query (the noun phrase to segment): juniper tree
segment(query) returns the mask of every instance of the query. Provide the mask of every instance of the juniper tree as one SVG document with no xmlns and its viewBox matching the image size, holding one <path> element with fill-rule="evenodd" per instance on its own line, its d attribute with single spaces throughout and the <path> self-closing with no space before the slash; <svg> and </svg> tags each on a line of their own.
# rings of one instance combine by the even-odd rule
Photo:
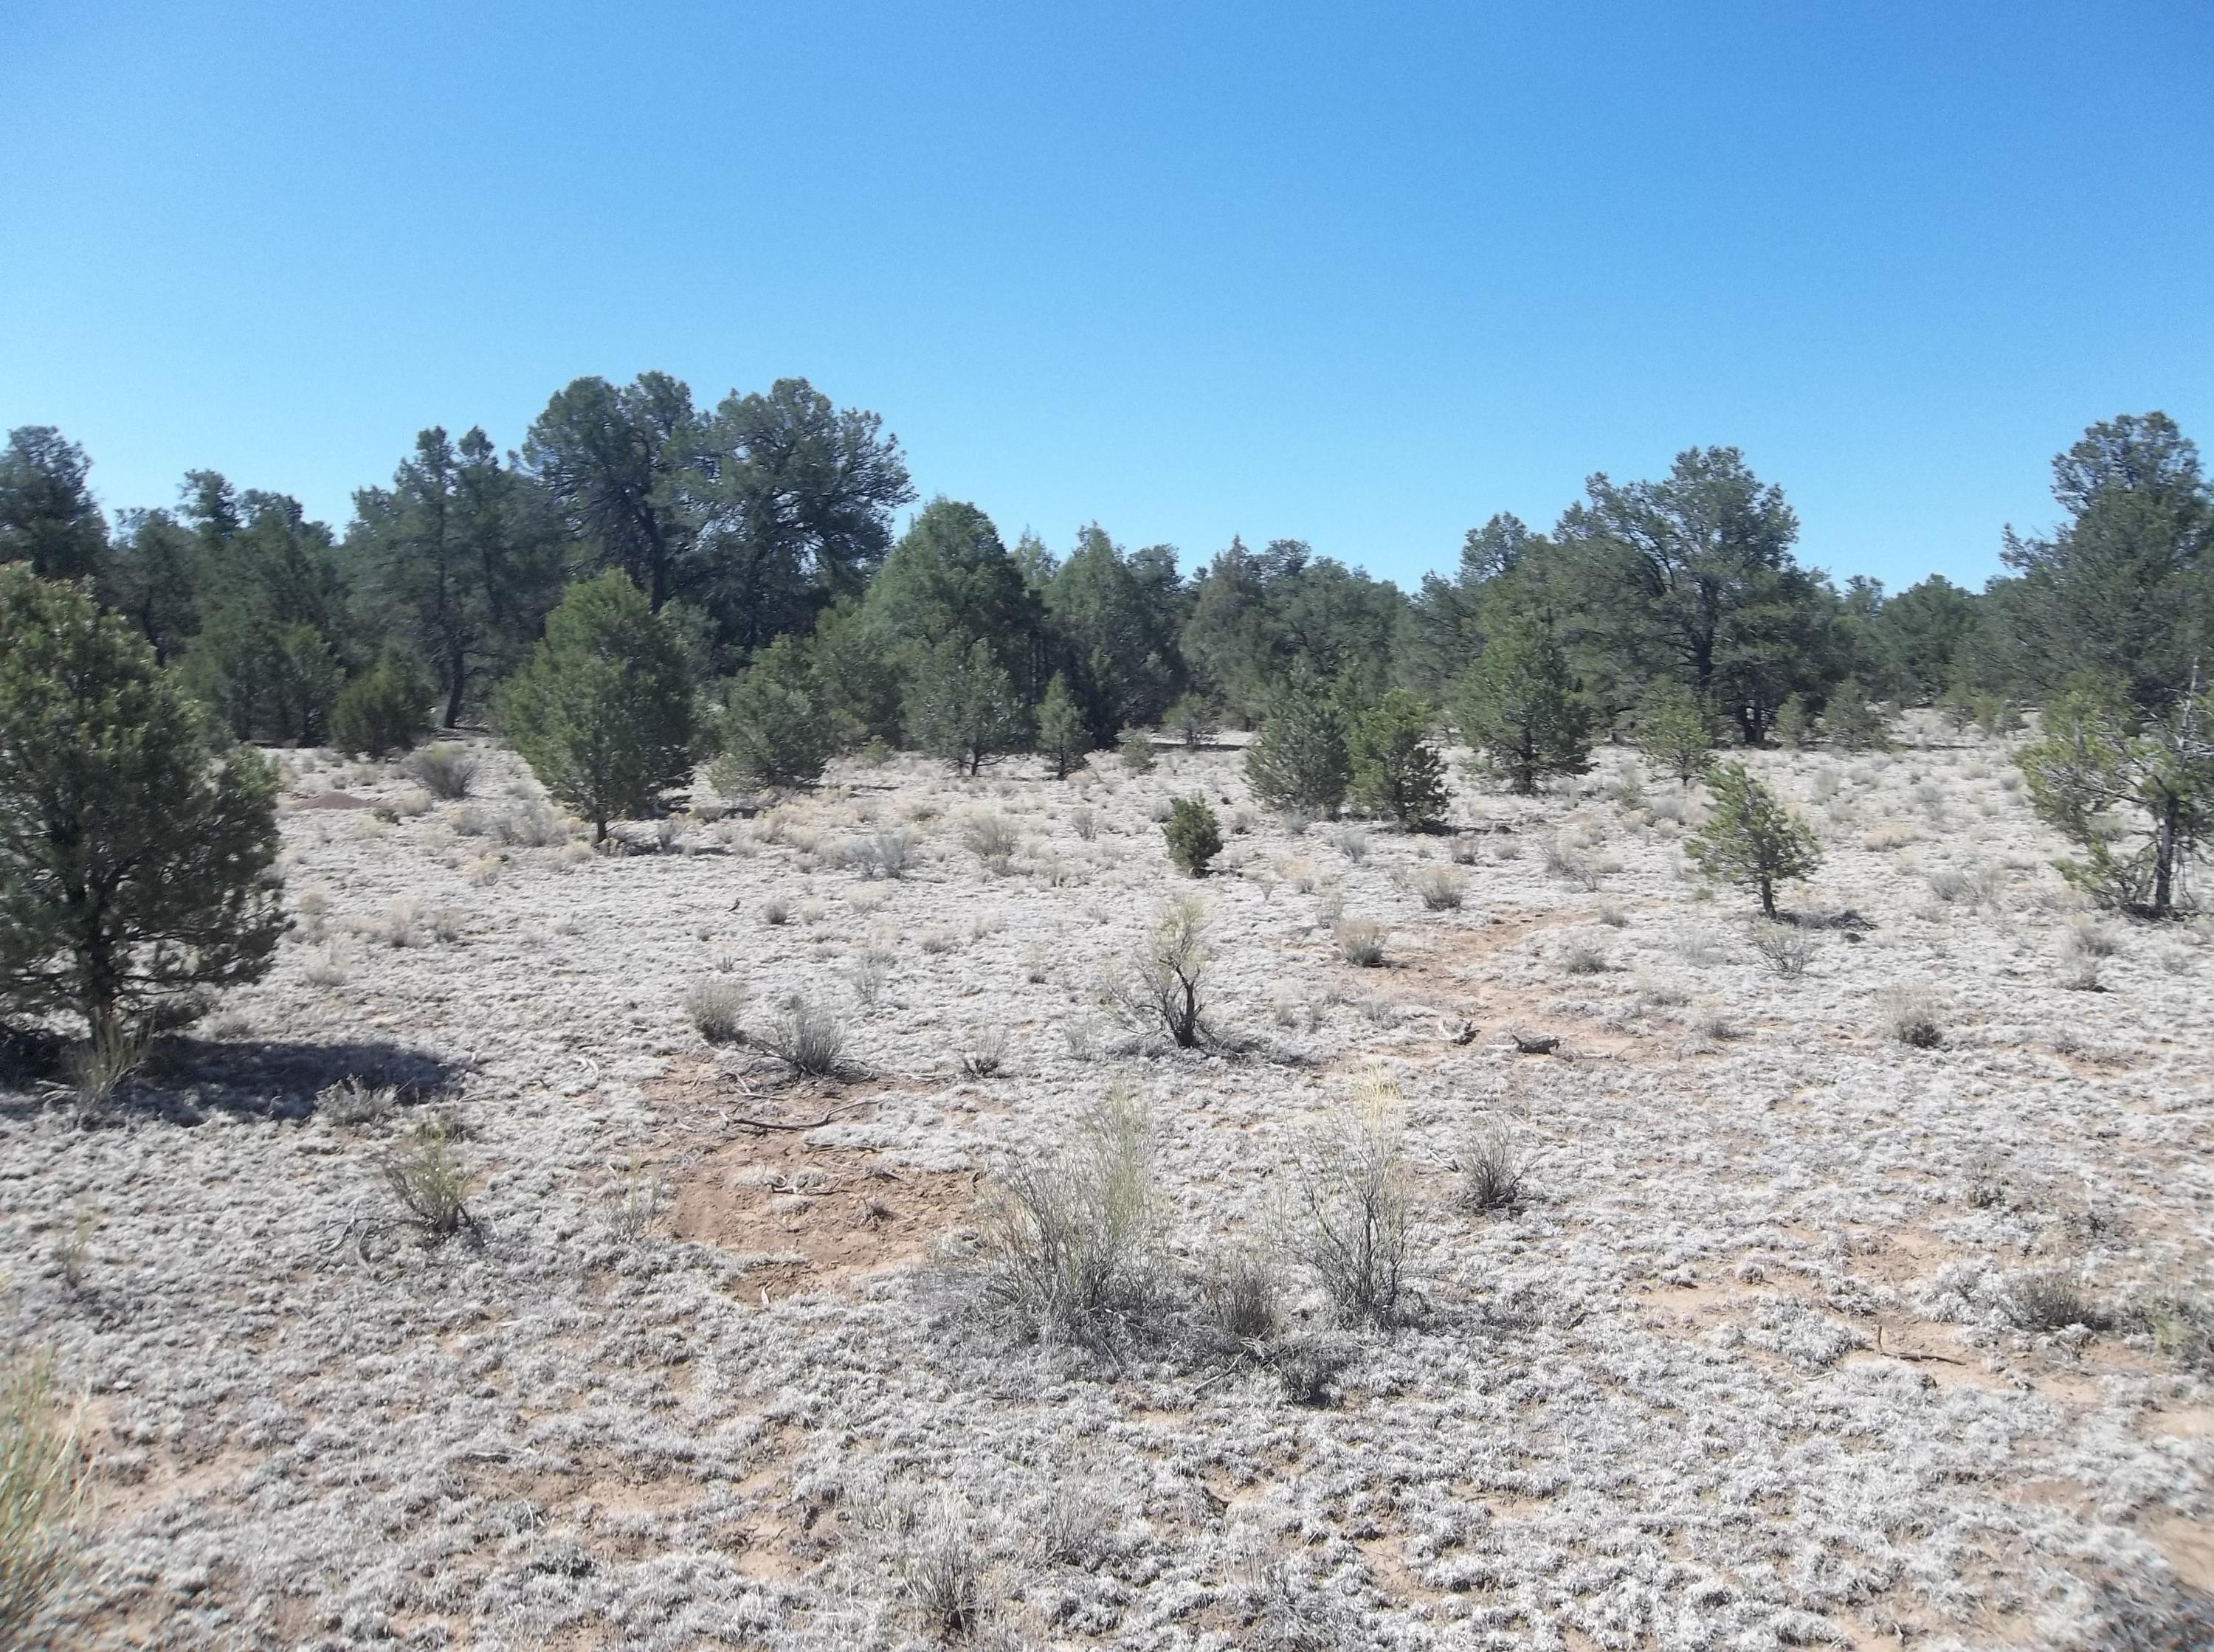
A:
<svg viewBox="0 0 2214 1652">
<path fill-rule="evenodd" d="M 609 821 L 651 811 L 665 791 L 685 782 L 691 771 L 694 711 L 689 674 L 676 640 L 628 576 L 619 570 L 572 586 L 547 622 L 546 635 L 499 697 L 500 719 L 511 740 L 551 794 L 594 823 L 596 840 L 604 841 Z"/>
<path fill-rule="evenodd" d="M 202 991 L 260 978 L 286 926 L 272 866 L 278 845 L 274 769 L 250 749 L 212 758 L 199 710 L 156 664 L 151 648 L 119 617 L 102 614 L 77 587 L 40 580 L 21 566 L 0 568 L 0 1005 L 13 1013 L 77 1015 L 97 1040 L 111 1037 L 125 1023 L 190 1000 Z"/>
</svg>

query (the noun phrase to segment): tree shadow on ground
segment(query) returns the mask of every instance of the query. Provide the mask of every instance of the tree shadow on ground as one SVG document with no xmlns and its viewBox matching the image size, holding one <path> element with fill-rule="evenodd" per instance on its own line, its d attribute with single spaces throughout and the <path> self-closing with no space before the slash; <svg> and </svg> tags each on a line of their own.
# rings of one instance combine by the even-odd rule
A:
<svg viewBox="0 0 2214 1652">
<path fill-rule="evenodd" d="M 321 1042 L 211 1039 L 175 1035 L 158 1042 L 143 1069 L 97 1110 L 101 1123 L 159 1121 L 193 1125 L 216 1112 L 247 1120 L 301 1122 L 315 1115 L 321 1093 L 350 1079 L 367 1088 L 392 1090 L 399 1105 L 411 1106 L 452 1095 L 468 1066 L 397 1044 L 375 1040 Z M 15 1034 L 0 1041 L 0 1118 L 21 1118 L 53 1106 L 73 1106 L 73 1094 L 56 1093 L 56 1082 L 65 1078 L 66 1041 L 46 1034 Z"/>
</svg>

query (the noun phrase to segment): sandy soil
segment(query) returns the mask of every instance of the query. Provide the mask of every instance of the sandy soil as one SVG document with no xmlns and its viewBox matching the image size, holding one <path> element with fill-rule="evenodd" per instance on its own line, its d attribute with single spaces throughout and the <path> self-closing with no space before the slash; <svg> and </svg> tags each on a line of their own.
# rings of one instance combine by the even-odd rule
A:
<svg viewBox="0 0 2214 1652">
<path fill-rule="evenodd" d="M 2214 1290 L 2214 1015 L 2205 988 L 2214 929 L 2100 923 L 2076 907 L 2000 746 L 1930 741 L 1887 757 L 1758 756 L 1820 832 L 1827 863 L 1790 904 L 1832 918 L 1797 979 L 1762 966 L 1739 892 L 1706 893 L 1685 875 L 1673 787 L 1620 794 L 1624 755 L 1543 800 L 1463 789 L 1451 838 L 1286 824 L 1247 805 L 1234 753 L 1201 752 L 1057 783 L 1018 764 L 970 783 L 915 760 L 840 770 L 821 793 L 761 814 L 631 828 L 635 854 L 496 842 L 536 793 L 512 757 L 493 753 L 475 800 L 429 807 L 401 775 L 293 754 L 284 835 L 299 927 L 267 982 L 232 997 L 102 1128 L 83 1131 L 35 1088 L 0 1098 L 0 1314 L 89 1392 L 101 1463 L 89 1627 L 138 1647 L 855 1648 L 930 1644 L 929 1578 L 951 1564 L 974 1580 L 978 1645 L 1133 1648 L 2187 1647 L 2214 1635 L 2214 1391 L 2188 1356 L 2144 1333 L 2016 1329 L 2020 1281 L 2064 1273 L 2101 1305 Z M 1104 1354 L 994 1337 L 932 1282 L 999 1165 L 1049 1148 L 1116 1081 L 1150 1103 L 1174 1270 L 1275 1232 L 1290 1157 L 1376 1062 L 1401 1093 L 1418 1211 L 1413 1322 L 1363 1332 L 1325 1404 L 1294 1405 L 1268 1370 L 1163 1343 Z M 1211 909 L 1216 1020 L 1243 1052 L 1166 1052 L 1110 1019 L 1098 986 L 1171 893 L 1196 888 Z M 706 1045 L 682 1001 L 707 976 L 743 983 L 756 1033 L 797 993 L 843 1021 L 847 1073 L 793 1085 L 752 1044 Z M 449 1119 L 474 1174 L 477 1238 L 425 1246 L 398 1222 L 378 1165 L 416 1120 Z M 1478 1113 L 1511 1120 L 1534 1194 L 1509 1215 L 1465 1212 L 1450 1166 Z M 1228 834 L 1218 874 L 1192 886 L 1168 866 L 1155 812 L 1193 791 L 1214 800 Z M 897 881 L 849 869 L 847 844 L 905 827 L 914 862 Z M 1389 926 L 1383 967 L 1346 964 L 1330 936 L 1336 913 Z M 1915 1049 L 1885 1030 L 1896 993 L 1931 999 L 1943 1042 Z M 1463 908 L 1426 911 L 1412 876 L 1468 856 Z M 963 841 L 980 813 L 1020 831 L 1001 868 Z M 328 1085 L 398 1091 L 384 1118 L 333 1107 Z M 77 1288 L 60 1259 L 80 1219 L 89 1231 Z M 1318 1324 L 1327 1307 L 1294 1273 L 1293 1309 Z M 998 1071 L 966 1076 L 962 1059 L 1005 1039 Z M 1514 1033 L 1559 1038 L 1552 1057 L 1517 1054 Z"/>
</svg>

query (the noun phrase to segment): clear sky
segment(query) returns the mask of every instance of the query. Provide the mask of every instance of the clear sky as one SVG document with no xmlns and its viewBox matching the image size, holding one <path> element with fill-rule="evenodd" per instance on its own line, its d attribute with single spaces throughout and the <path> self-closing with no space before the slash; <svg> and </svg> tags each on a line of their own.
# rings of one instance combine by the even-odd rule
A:
<svg viewBox="0 0 2214 1652">
<path fill-rule="evenodd" d="M 1975 584 L 1994 570 L 2002 523 L 2048 524 L 2047 460 L 2093 419 L 2161 406 L 2214 445 L 2214 6 L 2198 1 L 1365 6 L 1165 4 L 235 5 L 0 0 L 0 424 L 52 423 L 89 448 L 105 503 L 168 503 L 185 468 L 211 466 L 342 524 L 354 486 L 386 479 L 419 426 L 482 424 L 505 446 L 572 376 L 666 369 L 708 401 L 792 374 L 887 418 L 924 493 L 963 497 L 1061 548 L 1094 518 L 1126 545 L 1173 541 L 1192 564 L 1229 540 L 1293 537 L 1404 582 L 1453 560 L 1463 529 L 1501 509 L 1548 526 L 1591 472 L 1656 476 L 1683 446 L 1734 443 L 1799 509 L 1806 561 L 1903 585 L 1934 570 Z"/>
</svg>

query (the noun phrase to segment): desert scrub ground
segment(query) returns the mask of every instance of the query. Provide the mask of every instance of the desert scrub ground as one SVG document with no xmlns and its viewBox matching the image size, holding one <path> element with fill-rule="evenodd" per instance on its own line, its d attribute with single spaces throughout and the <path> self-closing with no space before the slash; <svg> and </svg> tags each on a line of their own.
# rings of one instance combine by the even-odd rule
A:
<svg viewBox="0 0 2214 1652">
<path fill-rule="evenodd" d="M 627 852 L 594 855 L 554 817 L 517 761 L 489 747 L 472 798 L 433 803 L 400 771 L 287 753 L 286 869 L 297 924 L 278 970 L 174 1045 L 89 1128 L 27 1076 L 0 1116 L 0 1312 L 88 1395 L 98 1491 L 78 1625 L 97 1643 L 177 1647 L 1355 1648 L 2189 1647 L 2214 1634 L 2214 1411 L 2205 1310 L 2214 1258 L 2209 928 L 2131 925 L 2079 909 L 2002 745 L 1928 730 L 1895 754 L 1758 753 L 1752 761 L 1815 825 L 1827 856 L 1784 932 L 1755 929 L 1751 896 L 1695 886 L 1679 848 L 1698 799 L 1614 753 L 1570 789 L 1528 801 L 1463 788 L 1449 836 L 1284 822 L 1247 802 L 1234 752 L 1171 753 L 1144 775 L 1107 756 L 1065 784 L 1014 763 L 971 783 L 914 759 L 840 767 L 820 792 L 764 810 L 626 827 Z M 1097 1334 L 1033 1336 L 978 1279 L 1004 1173 L 1068 1143 L 1112 1091 L 1146 1121 L 1159 1256 Z M 1302 1197 L 1363 1132 L 1398 1153 L 1407 1230 L 1403 1289 L 1385 1325 L 1336 1312 L 1298 1245 Z M 1190 1051 L 1114 1015 L 1101 986 L 1179 893 L 1205 903 L 1208 1040 Z M 1220 814 L 1226 847 L 1203 881 L 1174 874 L 1158 821 L 1193 793 Z M 1474 1209 L 1470 1173 L 1490 1153 L 1521 1185 Z"/>
</svg>

